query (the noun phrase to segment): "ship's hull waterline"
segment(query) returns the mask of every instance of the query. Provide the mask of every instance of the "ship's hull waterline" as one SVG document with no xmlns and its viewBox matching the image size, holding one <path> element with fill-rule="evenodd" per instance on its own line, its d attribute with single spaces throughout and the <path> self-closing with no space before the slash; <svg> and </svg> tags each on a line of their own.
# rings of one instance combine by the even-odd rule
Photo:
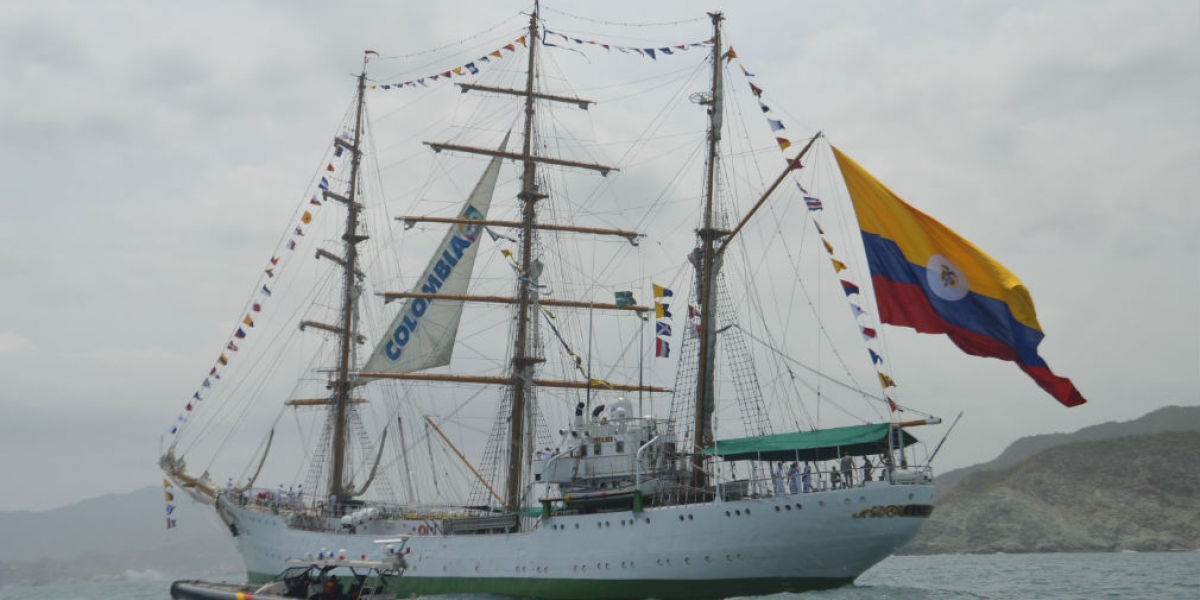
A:
<svg viewBox="0 0 1200 600">
<path fill-rule="evenodd" d="M 535 530 L 521 533 L 480 535 L 412 535 L 404 551 L 408 567 L 394 585 L 398 596 L 456 593 L 487 593 L 540 598 L 583 599 L 616 598 L 710 598 L 820 589 L 846 584 L 914 538 L 933 509 L 933 485 L 890 485 L 880 482 L 863 487 L 777 497 L 647 508 L 640 512 L 612 512 L 551 517 L 538 521 Z M 344 550 L 346 557 L 379 557 L 385 551 L 376 541 L 385 536 L 379 533 L 338 533 L 288 528 L 285 517 L 254 507 L 237 507 L 221 501 L 221 512 L 238 531 L 237 540 L 251 581 L 267 581 L 286 568 L 286 559 Z"/>
</svg>

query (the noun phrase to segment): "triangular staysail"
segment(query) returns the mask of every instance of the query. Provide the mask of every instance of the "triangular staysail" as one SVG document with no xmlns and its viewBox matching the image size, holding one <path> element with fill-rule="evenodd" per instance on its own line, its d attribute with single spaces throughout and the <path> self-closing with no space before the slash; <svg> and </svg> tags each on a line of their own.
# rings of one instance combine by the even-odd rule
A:
<svg viewBox="0 0 1200 600">
<path fill-rule="evenodd" d="M 362 369 L 365 373 L 410 373 L 449 364 L 464 302 L 460 300 L 409 298 L 385 332 L 384 336 Z M 483 233 L 483 226 L 459 223 L 451 225 L 422 275 L 411 290 L 416 293 L 465 294 L 469 284 L 478 247 L 479 236 Z M 458 215 L 461 219 L 478 220 L 486 219 L 502 160 L 499 156 L 491 161 Z M 508 140 L 507 135 L 499 148 L 505 150 Z"/>
</svg>

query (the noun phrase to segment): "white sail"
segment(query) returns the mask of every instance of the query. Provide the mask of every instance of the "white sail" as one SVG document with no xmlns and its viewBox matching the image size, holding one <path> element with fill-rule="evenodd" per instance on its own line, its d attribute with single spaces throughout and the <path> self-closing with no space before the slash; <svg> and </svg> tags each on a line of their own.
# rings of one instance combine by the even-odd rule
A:
<svg viewBox="0 0 1200 600">
<path fill-rule="evenodd" d="M 462 300 L 411 298 L 406 301 L 363 368 L 363 373 L 409 373 L 449 364 L 464 304 Z M 418 293 L 465 294 L 470 281 L 480 236 L 484 232 L 481 225 L 459 223 L 451 225 L 427 267 L 411 291 Z M 502 159 L 496 156 L 490 163 L 459 213 L 459 219 L 486 220 Z M 505 150 L 508 139 L 507 135 L 499 148 Z"/>
</svg>

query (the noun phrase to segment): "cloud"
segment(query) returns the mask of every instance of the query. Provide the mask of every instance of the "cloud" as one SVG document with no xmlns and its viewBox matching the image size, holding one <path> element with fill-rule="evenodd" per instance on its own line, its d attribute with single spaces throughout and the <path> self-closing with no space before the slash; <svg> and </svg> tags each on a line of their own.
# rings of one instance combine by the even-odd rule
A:
<svg viewBox="0 0 1200 600">
<path fill-rule="evenodd" d="M 0 332 L 0 356 L 5 357 L 11 357 L 35 352 L 36 348 L 33 341 L 17 333 L 5 332 Z"/>
</svg>

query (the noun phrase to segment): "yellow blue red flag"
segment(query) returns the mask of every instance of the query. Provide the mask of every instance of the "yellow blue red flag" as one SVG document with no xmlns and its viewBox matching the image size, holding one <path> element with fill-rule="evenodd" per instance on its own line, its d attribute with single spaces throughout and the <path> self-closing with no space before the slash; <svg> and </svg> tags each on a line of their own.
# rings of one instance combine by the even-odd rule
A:
<svg viewBox="0 0 1200 600">
<path fill-rule="evenodd" d="M 946 334 L 959 348 L 970 354 L 1013 361 L 1045 390 L 1067 407 L 1087 402 L 1069 379 L 1054 375 L 1036 350 L 1043 337 L 1030 295 L 1021 281 L 1001 264 L 939 222 L 907 204 L 837 148 L 833 149 L 853 203 L 864 243 L 881 321 L 889 324 L 910 327 L 922 333 Z"/>
</svg>

